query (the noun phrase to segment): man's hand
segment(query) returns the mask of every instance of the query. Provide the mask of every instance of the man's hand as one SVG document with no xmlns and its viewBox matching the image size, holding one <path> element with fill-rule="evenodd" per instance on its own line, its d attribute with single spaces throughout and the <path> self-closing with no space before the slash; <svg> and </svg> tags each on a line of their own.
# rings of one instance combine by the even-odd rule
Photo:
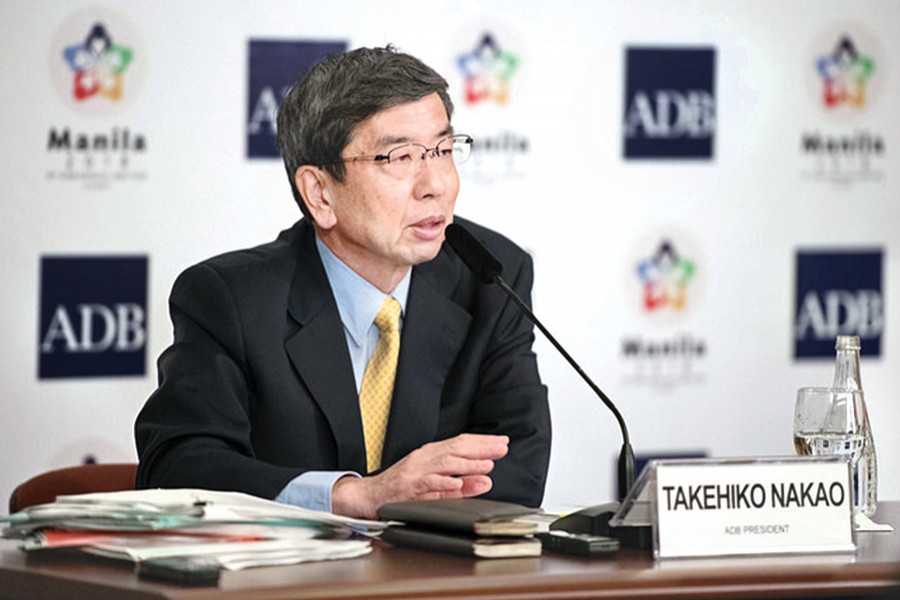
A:
<svg viewBox="0 0 900 600">
<path fill-rule="evenodd" d="M 491 489 L 492 481 L 488 475 L 494 467 L 494 461 L 508 454 L 508 436 L 473 434 L 462 434 L 453 438 L 427 444 L 415 450 L 387 469 L 377 475 L 362 478 L 344 477 L 335 483 L 332 493 L 333 513 L 360 518 L 376 518 L 376 510 L 384 503 L 418 499 L 435 499 L 469 497 L 485 493 Z"/>
</svg>

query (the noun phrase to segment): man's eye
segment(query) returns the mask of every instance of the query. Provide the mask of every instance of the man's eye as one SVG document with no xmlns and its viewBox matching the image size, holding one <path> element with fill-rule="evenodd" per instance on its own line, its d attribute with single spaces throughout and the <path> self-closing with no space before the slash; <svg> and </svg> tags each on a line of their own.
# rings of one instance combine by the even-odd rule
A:
<svg viewBox="0 0 900 600">
<path fill-rule="evenodd" d="M 396 151 L 391 153 L 390 158 L 391 162 L 395 162 L 402 163 L 411 161 L 414 157 L 412 150 L 408 149 L 402 149 L 404 150 Z"/>
</svg>

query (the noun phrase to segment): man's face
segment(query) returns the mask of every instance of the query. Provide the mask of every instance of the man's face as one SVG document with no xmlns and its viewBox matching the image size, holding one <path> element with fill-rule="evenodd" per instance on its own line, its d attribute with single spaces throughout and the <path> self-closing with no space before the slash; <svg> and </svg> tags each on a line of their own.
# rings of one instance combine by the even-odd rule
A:
<svg viewBox="0 0 900 600">
<path fill-rule="evenodd" d="M 405 175 L 397 177 L 396 165 L 370 161 L 346 161 L 346 177 L 342 183 L 330 180 L 327 190 L 333 214 L 333 226 L 325 228 L 320 226 L 320 236 L 333 252 L 360 275 L 384 291 L 391 291 L 411 266 L 434 259 L 440 249 L 446 225 L 451 222 L 459 187 L 459 177 L 452 160 L 420 160 L 416 157 L 416 163 Z M 359 126 L 342 154 L 344 158 L 386 154 L 395 147 L 411 142 L 430 148 L 452 132 L 444 106 L 438 94 L 434 93 L 422 99 L 387 109 L 372 116 Z"/>
</svg>

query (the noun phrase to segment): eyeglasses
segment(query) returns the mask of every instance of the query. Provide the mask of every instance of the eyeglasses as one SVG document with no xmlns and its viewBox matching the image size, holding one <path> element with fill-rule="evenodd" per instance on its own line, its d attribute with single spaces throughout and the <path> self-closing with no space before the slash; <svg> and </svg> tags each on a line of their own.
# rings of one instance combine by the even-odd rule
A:
<svg viewBox="0 0 900 600">
<path fill-rule="evenodd" d="M 409 143 L 398 146 L 385 153 L 372 156 L 360 156 L 344 158 L 334 162 L 344 162 L 371 161 L 381 163 L 393 174 L 399 177 L 404 177 L 410 175 L 429 158 L 435 159 L 436 164 L 443 166 L 463 164 L 470 157 L 473 140 L 470 136 L 463 134 L 457 134 L 442 138 L 432 149 L 417 143 Z"/>
</svg>

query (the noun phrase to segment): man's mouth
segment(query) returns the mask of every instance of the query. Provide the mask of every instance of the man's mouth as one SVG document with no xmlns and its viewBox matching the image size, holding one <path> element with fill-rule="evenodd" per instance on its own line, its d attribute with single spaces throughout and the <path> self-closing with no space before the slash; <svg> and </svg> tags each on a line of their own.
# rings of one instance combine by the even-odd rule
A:
<svg viewBox="0 0 900 600">
<path fill-rule="evenodd" d="M 420 220 L 412 225 L 412 227 L 419 236 L 431 239 L 436 237 L 442 235 L 445 223 L 445 219 L 439 216 L 435 216 Z"/>
</svg>

